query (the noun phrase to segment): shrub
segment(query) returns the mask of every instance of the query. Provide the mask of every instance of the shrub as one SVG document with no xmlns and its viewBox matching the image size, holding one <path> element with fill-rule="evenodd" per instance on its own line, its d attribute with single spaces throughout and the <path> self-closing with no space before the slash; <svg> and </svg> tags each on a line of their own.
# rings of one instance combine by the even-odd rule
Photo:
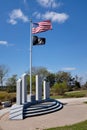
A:
<svg viewBox="0 0 87 130">
<path fill-rule="evenodd" d="M 63 95 L 67 90 L 67 86 L 65 82 L 61 83 L 55 83 L 52 89 L 53 92 L 58 95 Z"/>
</svg>

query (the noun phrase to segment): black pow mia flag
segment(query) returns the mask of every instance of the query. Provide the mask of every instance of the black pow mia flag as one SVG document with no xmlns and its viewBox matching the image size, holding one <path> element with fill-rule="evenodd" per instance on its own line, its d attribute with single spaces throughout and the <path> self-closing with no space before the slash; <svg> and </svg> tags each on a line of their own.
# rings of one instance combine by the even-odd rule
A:
<svg viewBox="0 0 87 130">
<path fill-rule="evenodd" d="M 44 45 L 46 41 L 46 39 L 41 37 L 33 36 L 33 45 Z"/>
</svg>

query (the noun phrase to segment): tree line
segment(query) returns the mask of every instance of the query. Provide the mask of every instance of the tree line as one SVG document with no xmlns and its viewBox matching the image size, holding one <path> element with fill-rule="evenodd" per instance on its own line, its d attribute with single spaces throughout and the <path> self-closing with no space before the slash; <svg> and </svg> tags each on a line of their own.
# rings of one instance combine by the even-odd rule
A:
<svg viewBox="0 0 87 130">
<path fill-rule="evenodd" d="M 83 85 L 81 85 L 81 77 L 79 77 L 76 75 L 77 76 L 72 76 L 70 72 L 59 71 L 55 73 L 50 72 L 44 67 L 32 67 L 32 89 L 34 93 L 35 91 L 35 75 L 39 75 L 42 79 L 43 80 L 47 80 L 45 81 L 49 82 L 50 86 L 50 89 L 52 93 L 61 95 L 65 93 L 66 91 L 70 91 L 82 89 L 87 89 L 87 82 Z M 7 77 L 7 76 L 9 72 L 9 71 L 8 67 L 4 65 L 0 65 L 0 90 L 5 90 L 9 92 L 15 92 L 16 90 L 16 84 L 17 78 L 18 80 L 17 74 L 12 75 L 11 77 Z M 29 90 L 29 86 L 30 80 L 28 75 L 27 82 L 28 92 Z M 26 73 L 29 74 L 29 72 Z"/>
</svg>

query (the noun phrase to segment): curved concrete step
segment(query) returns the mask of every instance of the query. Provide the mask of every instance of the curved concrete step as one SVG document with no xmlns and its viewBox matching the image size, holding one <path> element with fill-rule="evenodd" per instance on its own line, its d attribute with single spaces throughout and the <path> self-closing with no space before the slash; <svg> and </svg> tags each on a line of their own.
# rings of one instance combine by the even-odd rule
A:
<svg viewBox="0 0 87 130">
<path fill-rule="evenodd" d="M 62 103 L 60 106 L 54 109 L 52 109 L 48 111 L 43 111 L 36 113 L 29 113 L 25 115 L 24 114 L 24 118 L 29 117 L 42 115 L 51 113 L 59 110 L 62 109 L 63 105 L 62 107 Z"/>
<path fill-rule="evenodd" d="M 54 109 L 60 106 L 59 102 L 58 104 L 56 104 L 53 106 L 45 107 L 41 107 L 38 109 L 32 109 L 34 110 L 30 109 L 31 110 L 27 109 L 29 110 L 26 109 L 24 112 L 24 114 L 31 113 L 36 113 L 44 111 L 48 111 L 49 110 Z"/>
<path fill-rule="evenodd" d="M 58 103 L 54 102 L 50 103 L 52 102 L 46 102 L 48 103 L 42 103 L 30 106 L 31 107 L 25 108 L 24 107 L 24 112 L 27 111 L 36 111 L 36 110 L 48 108 L 56 105 Z"/>
<path fill-rule="evenodd" d="M 43 106 L 43 104 L 40 104 L 32 106 L 29 108 L 24 109 L 23 116 L 24 118 L 28 117 L 41 115 L 51 113 L 59 110 L 63 108 L 63 104 L 62 104 L 59 102 L 55 100 L 54 102 L 54 99 L 52 103 L 52 100 L 50 105 L 49 106 L 49 102 L 45 102 L 47 103 L 44 105 L 48 104 L 46 105 L 48 106 Z M 36 108 L 36 106 L 37 106 L 37 107 Z"/>
</svg>

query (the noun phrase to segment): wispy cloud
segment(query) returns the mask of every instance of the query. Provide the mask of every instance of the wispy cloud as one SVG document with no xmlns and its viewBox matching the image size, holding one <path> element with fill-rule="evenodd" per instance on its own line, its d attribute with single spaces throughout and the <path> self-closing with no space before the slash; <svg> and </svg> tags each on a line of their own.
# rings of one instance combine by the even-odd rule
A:
<svg viewBox="0 0 87 130">
<path fill-rule="evenodd" d="M 60 6 L 61 5 L 60 1 L 59 3 L 55 1 L 57 0 L 37 0 L 38 3 L 42 6 L 46 8 L 49 8 L 47 7 L 51 8 L 55 8 Z"/>
<path fill-rule="evenodd" d="M 24 5 L 26 10 L 27 9 L 28 10 L 29 9 L 28 5 L 28 1 L 26 0 L 24 0 Z"/>
<path fill-rule="evenodd" d="M 47 12 L 44 14 L 38 13 L 40 12 L 36 12 L 35 11 L 34 16 L 36 16 L 36 18 L 41 19 L 39 18 L 45 19 L 49 19 L 53 22 L 64 23 L 69 17 L 69 15 L 65 13 L 59 13 L 51 11 L 52 12 Z"/>
<path fill-rule="evenodd" d="M 64 67 L 66 68 L 62 68 L 61 70 L 66 71 L 72 71 L 77 69 L 74 67 Z"/>
<path fill-rule="evenodd" d="M 6 41 L 0 41 L 0 45 L 9 46 L 14 46 L 14 44 L 10 44 Z"/>
<path fill-rule="evenodd" d="M 24 0 L 24 4 L 28 3 L 27 2 L 27 0 Z"/>
<path fill-rule="evenodd" d="M 8 44 L 8 42 L 6 41 L 0 41 L 0 45 L 4 45 L 7 46 Z"/>
<path fill-rule="evenodd" d="M 17 24 L 18 21 L 16 20 L 22 20 L 22 22 L 28 22 L 29 21 L 27 16 L 25 15 L 24 14 L 21 9 L 16 9 L 12 10 L 13 11 L 9 14 L 9 18 L 8 22 L 13 25 Z"/>
</svg>

